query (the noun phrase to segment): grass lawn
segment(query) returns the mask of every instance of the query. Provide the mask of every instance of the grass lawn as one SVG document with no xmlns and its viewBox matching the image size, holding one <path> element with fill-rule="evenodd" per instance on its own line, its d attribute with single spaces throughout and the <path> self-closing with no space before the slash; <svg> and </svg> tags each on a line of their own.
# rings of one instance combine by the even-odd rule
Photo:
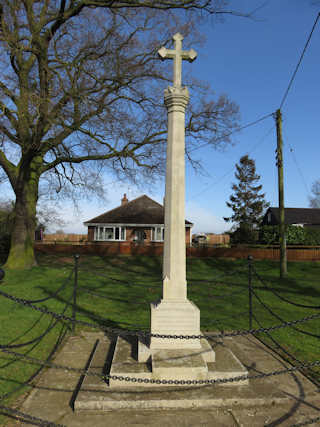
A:
<svg viewBox="0 0 320 427">
<path fill-rule="evenodd" d="M 162 259 L 157 257 L 106 257 L 82 256 L 79 261 L 77 312 L 77 319 L 109 327 L 129 329 L 146 329 L 150 328 L 149 303 L 161 298 L 162 286 Z M 197 304 L 201 311 L 201 328 L 203 332 L 210 331 L 248 329 L 249 325 L 248 312 L 248 270 L 247 261 L 206 258 L 188 258 L 187 265 L 188 297 Z M 35 304 L 40 307 L 44 306 L 53 311 L 71 316 L 71 307 L 73 287 L 73 277 L 70 278 L 74 263 L 71 256 L 51 256 L 41 255 L 38 260 L 39 266 L 23 272 L 8 272 L 0 286 L 0 291 L 33 301 L 51 295 L 65 282 L 67 286 L 56 296 L 46 301 Z M 70 326 L 61 321 L 57 322 L 49 316 L 9 300 L 0 295 L 0 344 L 14 344 L 24 343 L 37 338 L 49 327 L 53 326 L 44 339 L 12 350 L 45 360 L 59 338 Z M 288 263 L 288 278 L 282 280 L 278 278 L 278 263 L 271 261 L 255 261 L 255 268 L 267 285 L 289 300 L 302 304 L 320 306 L 320 263 L 310 262 Z M 299 319 L 316 313 L 320 314 L 320 310 L 300 308 L 283 302 L 277 297 L 254 276 L 253 283 L 257 294 L 262 300 L 280 319 L 273 317 L 254 297 L 253 306 L 255 317 L 265 327 L 280 324 L 282 319 L 285 321 Z M 0 351 L 0 397 L 12 393 L 0 403 L 13 406 L 18 395 L 31 388 L 20 386 L 35 372 L 37 367 L 22 361 L 18 361 L 6 354 Z M 320 338 L 305 335 L 291 328 L 287 328 L 272 332 L 272 336 L 288 351 L 301 361 L 320 360 Z M 320 335 L 320 318 L 298 325 L 297 328 L 310 333 Z M 260 334 L 261 338 L 269 344 L 276 345 L 264 334 Z M 314 367 L 312 374 L 320 380 L 320 370 Z M 6 421 L 0 414 L 0 423 Z M 254 320 L 253 327 L 259 327 Z"/>
</svg>

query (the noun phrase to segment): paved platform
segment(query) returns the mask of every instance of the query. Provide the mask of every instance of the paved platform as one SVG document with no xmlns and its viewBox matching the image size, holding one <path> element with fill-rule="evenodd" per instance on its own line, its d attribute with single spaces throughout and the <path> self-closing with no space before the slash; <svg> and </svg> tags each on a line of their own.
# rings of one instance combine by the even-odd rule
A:
<svg viewBox="0 0 320 427">
<path fill-rule="evenodd" d="M 230 427 L 249 426 L 290 426 L 320 416 L 320 394 L 316 386 L 298 372 L 250 381 L 250 385 L 237 387 L 211 386 L 182 390 L 168 389 L 139 391 L 132 387 L 128 390 L 108 392 L 114 403 L 108 410 L 72 411 L 77 395 L 77 388 L 80 379 L 79 374 L 64 370 L 58 370 L 50 368 L 43 372 L 20 406 L 18 410 L 37 417 L 70 427 L 83 426 L 170 426 L 226 426 Z M 282 369 L 286 366 L 285 362 L 265 347 L 252 336 L 224 339 L 224 344 L 232 350 L 251 374 Z M 69 337 L 55 359 L 55 363 L 84 369 L 97 339 L 109 346 L 111 342 L 101 333 L 84 333 L 80 336 Z M 131 400 L 145 399 L 146 395 L 153 396 L 153 400 L 169 401 L 180 394 L 182 405 L 177 409 L 145 409 L 133 408 L 122 409 L 117 406 L 117 401 L 122 401 L 131 395 Z M 203 397 L 203 408 L 195 408 L 187 405 L 195 398 L 200 399 L 199 392 Z M 8 427 L 31 425 L 8 417 Z M 89 395 L 96 391 L 81 389 Z"/>
</svg>

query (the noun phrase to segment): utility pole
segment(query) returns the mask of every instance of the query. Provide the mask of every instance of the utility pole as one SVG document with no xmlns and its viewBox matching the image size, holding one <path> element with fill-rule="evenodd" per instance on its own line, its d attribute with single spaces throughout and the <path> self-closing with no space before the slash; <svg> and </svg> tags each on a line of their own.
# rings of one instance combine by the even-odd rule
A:
<svg viewBox="0 0 320 427">
<path fill-rule="evenodd" d="M 286 247 L 285 224 L 284 197 L 284 189 L 283 166 L 283 154 L 282 149 L 283 145 L 282 134 L 282 116 L 279 108 L 276 112 L 277 141 L 277 148 L 276 152 L 277 154 L 276 158 L 277 160 L 276 164 L 278 168 L 278 186 L 279 208 L 279 212 L 280 222 L 279 226 L 280 260 L 280 278 L 286 277 L 287 273 L 287 258 Z"/>
</svg>

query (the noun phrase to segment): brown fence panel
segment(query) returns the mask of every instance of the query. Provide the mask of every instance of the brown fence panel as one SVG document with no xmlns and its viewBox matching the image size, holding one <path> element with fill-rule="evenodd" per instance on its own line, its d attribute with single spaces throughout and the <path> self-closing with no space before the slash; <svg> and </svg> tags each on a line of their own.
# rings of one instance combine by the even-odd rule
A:
<svg viewBox="0 0 320 427">
<path fill-rule="evenodd" d="M 84 254 L 101 255 L 105 256 L 110 255 L 134 255 L 161 256 L 163 253 L 163 243 L 158 243 L 142 244 L 131 242 L 96 242 L 70 243 L 36 242 L 34 244 L 35 250 L 41 253 L 70 254 Z M 197 247 L 187 246 L 186 253 L 188 257 L 219 257 L 235 259 L 245 259 L 251 254 L 256 260 L 279 260 L 280 256 L 279 247 L 266 248 L 234 247 L 230 248 L 205 246 Z M 287 255 L 288 261 L 320 261 L 320 247 L 290 248 L 287 249 Z"/>
<path fill-rule="evenodd" d="M 43 240 L 49 242 L 54 242 L 52 241 L 61 242 L 76 242 L 87 241 L 87 234 L 77 234 L 71 233 L 65 234 L 59 233 L 56 233 L 52 234 L 44 234 Z"/>
</svg>

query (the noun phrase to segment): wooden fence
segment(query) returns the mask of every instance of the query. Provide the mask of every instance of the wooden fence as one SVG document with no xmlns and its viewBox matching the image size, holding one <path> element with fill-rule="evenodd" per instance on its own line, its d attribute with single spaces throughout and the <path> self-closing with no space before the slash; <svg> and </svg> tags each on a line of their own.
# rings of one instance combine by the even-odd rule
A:
<svg viewBox="0 0 320 427">
<path fill-rule="evenodd" d="M 66 234 L 59 233 L 56 233 L 52 234 L 44 234 L 43 239 L 44 242 L 79 242 L 86 241 L 87 239 L 87 234 L 74 234 L 70 233 Z"/>
<path fill-rule="evenodd" d="M 161 256 L 163 253 L 163 243 L 158 243 L 142 244 L 130 242 L 99 242 L 67 243 L 55 243 L 35 242 L 34 245 L 36 251 L 44 253 L 79 254 L 106 255 L 138 255 Z M 186 253 L 188 257 L 218 257 L 238 259 L 245 259 L 251 254 L 255 259 L 260 260 L 266 259 L 271 260 L 279 260 L 280 254 L 279 248 L 275 247 L 267 248 L 234 247 L 230 248 L 218 247 L 192 247 L 186 246 Z M 287 255 L 288 261 L 320 261 L 320 247 L 295 247 L 287 247 Z"/>
</svg>

